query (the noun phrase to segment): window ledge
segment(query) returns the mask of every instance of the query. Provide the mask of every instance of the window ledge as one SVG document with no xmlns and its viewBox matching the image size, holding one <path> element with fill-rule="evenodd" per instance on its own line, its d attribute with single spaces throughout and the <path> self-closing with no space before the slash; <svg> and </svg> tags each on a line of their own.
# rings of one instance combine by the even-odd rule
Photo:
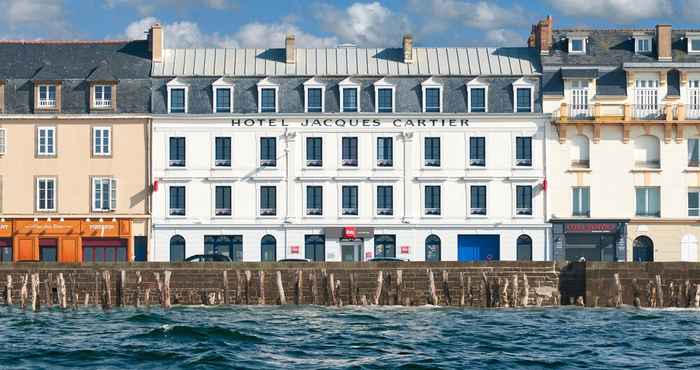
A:
<svg viewBox="0 0 700 370">
<path fill-rule="evenodd" d="M 700 172 L 700 167 L 689 167 L 685 169 L 684 172 L 691 173 L 696 173 Z"/>
<path fill-rule="evenodd" d="M 568 171 L 566 172 L 579 173 L 588 173 L 592 172 L 592 169 L 590 168 L 579 168 L 571 167 L 565 171 Z"/>
<path fill-rule="evenodd" d="M 643 173 L 647 172 L 654 173 L 661 173 L 663 169 L 659 168 L 634 168 L 630 170 L 630 172 L 635 173 Z"/>
</svg>

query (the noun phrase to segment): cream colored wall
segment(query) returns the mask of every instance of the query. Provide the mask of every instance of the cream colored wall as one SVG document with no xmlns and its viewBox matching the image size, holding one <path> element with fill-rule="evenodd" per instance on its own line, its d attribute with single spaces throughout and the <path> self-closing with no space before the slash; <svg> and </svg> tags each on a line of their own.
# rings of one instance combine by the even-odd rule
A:
<svg viewBox="0 0 700 370">
<path fill-rule="evenodd" d="M 650 225 L 633 223 L 628 226 L 628 239 L 627 260 L 631 261 L 633 257 L 633 243 L 636 238 L 640 236 L 646 236 L 652 239 L 654 246 L 654 260 L 661 262 L 672 262 L 681 261 L 681 241 L 686 234 L 694 235 L 697 239 L 700 234 L 700 225 L 696 224 L 680 224 Z M 695 256 L 698 256 L 698 245 L 684 246 L 684 248 L 695 248 Z M 698 261 L 689 261 L 693 263 Z"/>
<path fill-rule="evenodd" d="M 30 120 L 0 120 L 0 127 L 7 130 L 7 154 L 0 156 L 0 176 L 2 176 L 2 197 L 0 209 L 4 216 L 18 216 L 33 215 L 35 206 L 35 176 L 53 176 L 57 178 L 57 215 L 91 215 L 91 176 L 108 176 L 117 178 L 117 211 L 107 213 L 107 218 L 113 215 L 126 216 L 147 214 L 148 187 L 147 158 L 147 121 L 143 119 L 121 119 L 115 120 L 101 119 L 59 120 L 50 119 Z M 41 158 L 36 156 L 36 129 L 40 126 L 56 126 L 57 157 Z M 107 158 L 92 157 L 92 126 L 112 126 L 112 156 Z"/>
</svg>

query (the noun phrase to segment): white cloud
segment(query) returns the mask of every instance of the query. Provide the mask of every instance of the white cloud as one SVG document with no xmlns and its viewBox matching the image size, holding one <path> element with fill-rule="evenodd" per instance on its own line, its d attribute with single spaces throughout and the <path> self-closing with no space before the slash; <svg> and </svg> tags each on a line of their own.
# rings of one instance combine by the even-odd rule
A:
<svg viewBox="0 0 700 370">
<path fill-rule="evenodd" d="M 680 12 L 686 19 L 696 21 L 700 16 L 700 1 L 696 0 L 683 0 L 681 7 L 681 9 L 684 11 Z"/>
<path fill-rule="evenodd" d="M 13 37 L 33 37 L 42 36 L 48 34 L 54 37 L 66 37 L 72 34 L 71 28 L 65 19 L 64 4 L 64 0 L 0 0 L 0 7 L 3 11 L 0 14 L 0 19 L 1 27 L 6 29 Z"/>
<path fill-rule="evenodd" d="M 104 0 L 104 4 L 109 8 L 124 6 L 135 8 L 140 14 L 147 15 L 151 14 L 160 9 L 172 9 L 183 10 L 186 8 L 194 8 L 203 6 L 209 8 L 219 10 L 234 10 L 238 9 L 238 2 L 235 0 Z"/>
<path fill-rule="evenodd" d="M 548 0 L 549 4 L 565 15 L 580 18 L 594 17 L 603 19 L 617 23 L 629 23 L 644 19 L 652 19 L 673 15 L 673 7 L 672 0 Z M 698 0 L 686 0 L 686 2 L 697 4 Z"/>
<path fill-rule="evenodd" d="M 433 19 L 432 22 L 445 25 L 449 22 L 459 21 L 467 27 L 481 29 L 493 29 L 506 27 L 510 27 L 528 24 L 528 18 L 524 9 L 519 6 L 515 6 L 506 8 L 489 1 L 469 1 L 447 0 L 411 0 L 409 4 L 414 12 L 418 14 L 423 14 L 427 11 Z"/>
<path fill-rule="evenodd" d="M 173 48 L 204 47 L 259 47 L 263 48 L 283 46 L 286 34 L 295 34 L 298 47 L 330 47 L 338 44 L 336 37 L 320 37 L 304 32 L 296 26 L 288 23 L 270 24 L 253 22 L 242 26 L 238 32 L 232 34 L 206 33 L 202 31 L 197 23 L 188 21 L 162 24 L 164 28 L 166 47 Z M 130 39 L 143 39 L 147 30 L 154 24 L 159 22 L 155 17 L 147 17 L 128 25 L 123 35 Z"/>
<path fill-rule="evenodd" d="M 526 44 L 525 39 L 522 34 L 506 29 L 494 29 L 492 30 L 488 30 L 485 35 L 485 41 L 491 45 L 510 46 L 523 46 Z"/>
<path fill-rule="evenodd" d="M 338 36 L 341 41 L 353 43 L 363 47 L 376 46 L 398 45 L 401 41 L 401 35 L 409 30 L 408 21 L 405 16 L 395 14 L 378 2 L 371 3 L 354 3 L 344 10 L 328 5 L 321 5 L 315 14 L 324 29 Z"/>
</svg>

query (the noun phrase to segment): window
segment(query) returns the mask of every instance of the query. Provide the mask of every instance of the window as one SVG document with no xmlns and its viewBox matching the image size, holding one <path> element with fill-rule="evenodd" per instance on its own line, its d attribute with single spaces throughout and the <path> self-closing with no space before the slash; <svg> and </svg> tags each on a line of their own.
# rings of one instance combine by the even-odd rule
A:
<svg viewBox="0 0 700 370">
<path fill-rule="evenodd" d="M 4 155 L 7 154 L 7 134 L 6 129 L 2 128 L 0 128 L 0 155 Z"/>
<path fill-rule="evenodd" d="M 94 88 L 93 107 L 99 109 L 106 109 L 112 107 L 112 85 L 95 85 Z"/>
<path fill-rule="evenodd" d="M 589 82 L 586 80 L 569 80 L 570 87 L 569 92 L 569 102 L 570 118 L 585 119 L 591 116 L 589 109 Z"/>
<path fill-rule="evenodd" d="M 394 88 L 376 88 L 375 92 L 377 96 L 377 113 L 394 113 Z"/>
<path fill-rule="evenodd" d="M 633 261 L 638 262 L 648 262 L 653 261 L 654 257 L 654 247 L 653 243 L 651 239 L 645 236 L 639 236 L 634 240 L 633 245 Z"/>
<path fill-rule="evenodd" d="M 312 261 L 325 261 L 325 235 L 305 235 L 305 258 Z"/>
<path fill-rule="evenodd" d="M 431 235 L 426 238 L 425 243 L 425 260 L 429 262 L 436 262 L 441 261 L 441 242 L 440 238 L 436 235 Z"/>
<path fill-rule="evenodd" d="M 39 127 L 37 130 L 38 134 L 37 147 L 37 154 L 41 156 L 51 156 L 56 155 L 55 138 L 55 127 Z"/>
<path fill-rule="evenodd" d="M 385 257 L 396 258 L 396 235 L 374 235 L 374 243 L 375 249 L 374 253 L 375 257 Z"/>
<path fill-rule="evenodd" d="M 214 236 L 204 236 L 204 254 L 210 255 L 213 254 L 227 256 L 233 261 L 243 261 L 243 250 L 242 235 L 216 235 Z"/>
<path fill-rule="evenodd" d="M 527 235 L 520 235 L 516 242 L 516 249 L 517 261 L 532 261 L 532 239 Z"/>
<path fill-rule="evenodd" d="M 360 92 L 360 86 L 353 82 L 348 79 L 344 80 L 339 83 L 340 95 L 340 104 L 341 112 L 360 112 L 360 100 L 359 96 Z"/>
<path fill-rule="evenodd" d="M 688 37 L 688 52 L 691 53 L 696 53 L 700 52 L 700 37 Z"/>
<path fill-rule="evenodd" d="M 214 161 L 215 167 L 231 167 L 231 137 L 215 137 L 215 159 Z"/>
<path fill-rule="evenodd" d="M 572 216 L 579 216 L 590 217 L 590 187 L 573 187 L 572 192 Z"/>
<path fill-rule="evenodd" d="M 573 53 L 582 54 L 586 52 L 586 38 L 582 37 L 573 37 L 569 38 L 569 53 Z"/>
<path fill-rule="evenodd" d="M 470 215 L 475 216 L 483 216 L 487 215 L 487 185 L 471 185 L 470 188 Z"/>
<path fill-rule="evenodd" d="M 583 135 L 575 135 L 570 141 L 571 168 L 590 168 L 589 151 L 589 141 L 587 137 Z"/>
<path fill-rule="evenodd" d="M 185 167 L 186 163 L 186 155 L 185 151 L 186 147 L 185 137 L 169 137 L 169 167 Z"/>
<path fill-rule="evenodd" d="M 393 139 L 390 137 L 377 137 L 377 167 L 393 167 Z"/>
<path fill-rule="evenodd" d="M 700 119 L 700 79 L 693 79 L 688 81 L 688 87 L 686 114 L 686 119 Z"/>
<path fill-rule="evenodd" d="M 276 138 L 272 137 L 260 137 L 260 167 L 275 167 L 277 163 L 276 156 Z"/>
<path fill-rule="evenodd" d="M 441 187 L 434 185 L 427 185 L 424 189 L 424 214 L 430 216 L 435 216 L 441 214 Z"/>
<path fill-rule="evenodd" d="M 377 216 L 388 216 L 393 215 L 393 186 L 387 185 L 377 186 Z"/>
<path fill-rule="evenodd" d="M 636 216 L 647 217 L 660 217 L 660 187 L 638 187 L 635 189 L 636 197 Z"/>
<path fill-rule="evenodd" d="M 433 113 L 438 113 L 442 112 L 442 100 L 441 96 L 442 90 L 440 87 L 423 87 L 424 99 L 424 104 L 423 106 L 424 112 Z"/>
<path fill-rule="evenodd" d="M 41 238 L 39 241 L 40 261 L 45 262 L 57 262 L 57 258 L 58 240 L 56 239 L 52 239 Z"/>
<path fill-rule="evenodd" d="M 692 234 L 687 234 L 682 237 L 681 242 L 681 261 L 686 262 L 698 262 L 698 241 L 697 237 Z"/>
<path fill-rule="evenodd" d="M 485 137 L 469 137 L 469 162 L 470 166 L 479 167 L 485 167 Z"/>
<path fill-rule="evenodd" d="M 469 112 L 480 113 L 487 112 L 487 87 L 470 87 L 468 96 L 469 100 Z"/>
<path fill-rule="evenodd" d="M 260 113 L 273 113 L 277 112 L 277 88 L 260 88 Z"/>
<path fill-rule="evenodd" d="M 276 186 L 260 186 L 260 216 L 274 216 L 277 214 L 276 203 Z"/>
<path fill-rule="evenodd" d="M 358 167 L 358 137 L 342 137 L 342 151 L 341 156 L 342 166 L 347 167 Z"/>
<path fill-rule="evenodd" d="M 357 216 L 359 212 L 358 211 L 358 186 L 353 185 L 351 186 L 342 186 L 342 216 Z"/>
<path fill-rule="evenodd" d="M 660 168 L 660 141 L 657 137 L 650 135 L 643 135 L 634 139 L 634 150 L 635 166 L 646 168 Z"/>
<path fill-rule="evenodd" d="M 319 216 L 323 214 L 323 190 L 321 186 L 306 186 L 306 214 L 310 216 Z"/>
<path fill-rule="evenodd" d="M 36 193 L 37 211 L 56 211 L 56 178 L 37 178 L 36 183 L 37 181 Z"/>
<path fill-rule="evenodd" d="M 306 112 L 317 112 L 319 113 L 324 111 L 323 106 L 323 88 L 319 87 L 314 87 L 312 88 L 306 88 Z"/>
<path fill-rule="evenodd" d="M 533 98 L 532 94 L 534 89 L 527 87 L 529 88 L 516 88 L 516 112 L 520 113 L 521 112 L 532 112 L 532 108 Z"/>
<path fill-rule="evenodd" d="M 0 263 L 13 263 L 12 238 L 0 238 Z"/>
<path fill-rule="evenodd" d="M 306 166 L 311 167 L 321 167 L 323 163 L 322 158 L 322 138 L 318 137 L 306 137 Z"/>
<path fill-rule="evenodd" d="M 532 137 L 516 137 L 516 166 L 523 167 L 528 167 L 532 166 Z"/>
<path fill-rule="evenodd" d="M 56 92 L 56 85 L 39 85 L 39 102 L 38 107 L 42 109 L 49 109 L 57 107 Z"/>
<path fill-rule="evenodd" d="M 214 87 L 214 101 L 215 113 L 230 113 L 233 111 L 232 106 L 232 95 L 233 87 Z"/>
<path fill-rule="evenodd" d="M 93 127 L 93 155 L 98 156 L 107 156 L 111 155 L 111 129 L 108 127 Z"/>
<path fill-rule="evenodd" d="M 92 179 L 93 211 L 100 212 L 112 211 L 116 210 L 117 192 L 117 180 L 112 178 L 96 177 Z"/>
<path fill-rule="evenodd" d="M 636 37 L 635 40 L 635 52 L 638 53 L 647 53 L 651 52 L 652 46 L 652 41 L 651 37 Z"/>
<path fill-rule="evenodd" d="M 659 80 L 655 79 L 640 79 L 635 81 L 634 98 L 633 117 L 637 119 L 655 119 L 659 118 L 661 111 L 660 107 L 658 103 L 659 99 Z"/>
<path fill-rule="evenodd" d="M 215 186 L 215 216 L 232 216 L 232 186 Z"/>
<path fill-rule="evenodd" d="M 532 203 L 532 186 L 528 185 L 517 185 L 516 188 L 516 215 L 525 215 L 529 216 L 533 214 Z"/>
<path fill-rule="evenodd" d="M 98 263 L 103 262 L 125 262 L 128 260 L 127 251 L 127 241 L 124 239 L 98 238 L 82 238 L 83 256 L 83 262 L 94 262 Z"/>
<path fill-rule="evenodd" d="M 424 166 L 429 167 L 440 167 L 441 163 L 440 137 L 425 137 L 424 142 Z"/>
<path fill-rule="evenodd" d="M 700 167 L 700 139 L 695 138 L 687 140 L 688 150 L 688 167 Z"/>
<path fill-rule="evenodd" d="M 276 240 L 274 236 L 268 234 L 264 236 L 261 240 L 261 261 L 266 262 L 272 262 L 276 261 Z"/>
<path fill-rule="evenodd" d="M 169 186 L 169 216 L 186 216 L 186 190 L 185 186 Z"/>
<path fill-rule="evenodd" d="M 696 217 L 700 216 L 700 189 L 695 188 L 689 189 L 688 194 L 688 217 Z"/>
<path fill-rule="evenodd" d="M 181 235 L 173 235 L 170 240 L 170 262 L 180 262 L 184 261 L 186 257 L 185 248 L 186 245 L 185 240 Z"/>
<path fill-rule="evenodd" d="M 187 89 L 183 87 L 179 87 L 175 88 L 169 88 L 169 113 L 187 113 Z"/>
</svg>

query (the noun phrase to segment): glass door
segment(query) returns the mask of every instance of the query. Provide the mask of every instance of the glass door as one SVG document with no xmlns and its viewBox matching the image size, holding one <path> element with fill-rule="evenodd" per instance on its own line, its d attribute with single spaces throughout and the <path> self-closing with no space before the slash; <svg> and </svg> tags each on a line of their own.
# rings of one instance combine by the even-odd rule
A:
<svg viewBox="0 0 700 370">
<path fill-rule="evenodd" d="M 341 246 L 342 262 L 358 262 L 362 261 L 363 244 L 361 240 L 356 240 L 342 241 L 341 239 Z"/>
</svg>

